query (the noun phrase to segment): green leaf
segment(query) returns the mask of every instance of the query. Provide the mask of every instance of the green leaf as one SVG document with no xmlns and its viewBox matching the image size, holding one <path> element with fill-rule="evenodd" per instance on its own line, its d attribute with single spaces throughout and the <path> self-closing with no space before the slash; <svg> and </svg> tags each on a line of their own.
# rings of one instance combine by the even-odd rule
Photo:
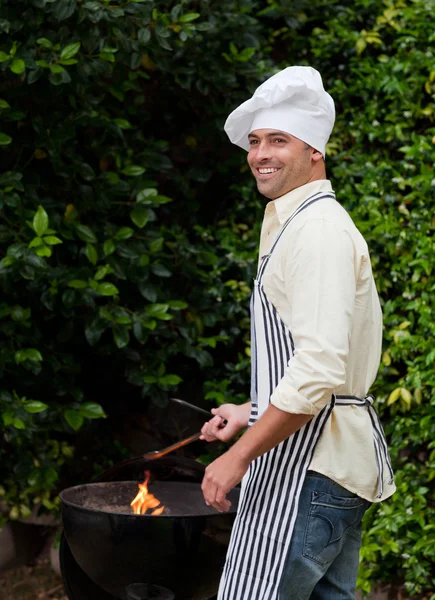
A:
<svg viewBox="0 0 435 600">
<path fill-rule="evenodd" d="M 86 242 L 91 243 L 97 243 L 97 239 L 93 231 L 88 226 L 80 224 L 77 224 L 75 229 L 77 234 L 79 238 Z"/>
<path fill-rule="evenodd" d="M 51 49 L 53 46 L 52 42 L 49 39 L 45 38 L 40 38 L 36 40 L 37 44 L 47 49 Z"/>
<path fill-rule="evenodd" d="M 52 13 L 53 17 L 61 21 L 69 18 L 79 7 L 77 0 L 63 0 L 61 1 L 56 1 L 53 6 Z"/>
<path fill-rule="evenodd" d="M 66 60 L 70 59 L 77 54 L 80 49 L 81 44 L 80 42 L 76 42 L 65 46 L 61 52 L 60 58 Z"/>
<path fill-rule="evenodd" d="M 159 383 L 163 385 L 168 385 L 173 386 L 178 385 L 182 380 L 183 382 L 182 378 L 176 375 L 172 374 L 167 374 L 169 375 L 164 375 L 163 377 L 159 377 Z"/>
<path fill-rule="evenodd" d="M 112 252 L 115 252 L 116 248 L 116 246 L 113 240 L 111 239 L 107 240 L 106 240 L 103 245 L 103 251 L 106 257 L 107 256 L 114 253 Z"/>
<path fill-rule="evenodd" d="M 14 418 L 12 423 L 15 428 L 19 430 L 23 430 L 27 428 L 26 427 L 23 421 L 19 418 Z"/>
<path fill-rule="evenodd" d="M 143 282 L 145 283 L 140 283 L 139 288 L 140 292 L 144 298 L 150 302 L 155 303 L 155 302 L 157 298 L 157 291 L 155 287 L 155 286 L 148 282 Z"/>
<path fill-rule="evenodd" d="M 32 513 L 31 509 L 27 506 L 21 503 L 20 508 L 21 517 L 26 518 L 31 516 L 32 514 Z"/>
<path fill-rule="evenodd" d="M 108 274 L 113 272 L 113 270 L 110 265 L 106 265 L 99 267 L 95 275 L 94 274 L 94 279 L 95 281 L 99 281 L 103 279 Z"/>
<path fill-rule="evenodd" d="M 161 204 L 165 204 L 169 203 L 173 201 L 173 199 L 163 195 L 158 194 L 153 200 L 153 203 L 161 205 Z"/>
<path fill-rule="evenodd" d="M 399 398 L 401 394 L 401 390 L 402 388 L 398 387 L 400 388 L 397 388 L 390 393 L 387 403 L 388 406 L 396 402 Z"/>
<path fill-rule="evenodd" d="M 116 88 L 113 86 L 112 85 L 109 89 L 109 92 L 117 99 L 121 102 L 123 102 L 125 97 L 124 93 L 120 90 Z"/>
<path fill-rule="evenodd" d="M 129 166 L 124 168 L 121 172 L 125 175 L 130 176 L 134 176 L 134 177 L 142 175 L 145 171 L 145 168 L 137 165 L 131 165 Z"/>
<path fill-rule="evenodd" d="M 59 64 L 67 66 L 75 64 L 76 64 L 79 62 L 75 59 L 68 59 L 64 60 L 59 60 Z"/>
<path fill-rule="evenodd" d="M 103 319 L 100 318 L 100 316 L 95 317 L 85 328 L 85 335 L 88 342 L 92 347 L 97 344 L 100 339 L 106 328 L 106 325 Z"/>
<path fill-rule="evenodd" d="M 10 314 L 13 321 L 17 322 L 21 322 L 25 321 L 29 319 L 31 315 L 31 309 L 29 308 L 25 309 L 21 306 L 19 305 L 15 305 L 10 307 Z"/>
<path fill-rule="evenodd" d="M 171 17 L 173 21 L 176 21 L 178 18 L 181 12 L 182 6 L 181 4 L 177 4 L 172 8 L 171 13 Z"/>
<path fill-rule="evenodd" d="M 25 70 L 25 64 L 23 60 L 21 59 L 14 59 L 11 64 L 10 66 L 10 70 L 14 73 L 16 74 L 20 74 L 24 72 Z"/>
<path fill-rule="evenodd" d="M 62 455 L 63 455 L 68 458 L 73 458 L 74 454 L 74 448 L 70 446 L 65 442 L 62 442 L 61 445 L 61 449 Z"/>
<path fill-rule="evenodd" d="M 9 145 L 12 141 L 12 137 L 9 136 L 3 133 L 0 133 L 0 146 L 2 146 Z"/>
<path fill-rule="evenodd" d="M 155 314 L 155 318 L 160 319 L 158 320 L 168 321 L 173 319 L 173 315 L 166 313 L 160 313 L 156 315 Z"/>
<path fill-rule="evenodd" d="M 70 426 L 76 431 L 80 429 L 84 422 L 84 417 L 78 410 L 69 409 L 64 411 L 64 415 L 65 419 Z"/>
<path fill-rule="evenodd" d="M 149 215 L 148 210 L 140 206 L 136 206 L 130 214 L 130 218 L 137 227 L 142 228 L 148 223 L 149 219 Z"/>
<path fill-rule="evenodd" d="M 157 238 L 151 242 L 149 246 L 150 250 L 150 253 L 153 254 L 161 251 L 163 247 L 164 239 L 162 238 Z"/>
<path fill-rule="evenodd" d="M 64 73 L 65 71 L 65 69 L 59 64 L 50 64 L 49 66 L 49 70 L 54 74 Z"/>
<path fill-rule="evenodd" d="M 97 403 L 91 402 L 86 402 L 81 404 L 79 410 L 80 414 L 84 417 L 90 419 L 95 419 L 106 418 L 106 415 L 101 405 Z"/>
<path fill-rule="evenodd" d="M 44 208 L 40 205 L 37 210 L 33 219 L 33 228 L 38 237 L 42 237 L 48 228 L 49 221 L 48 216 Z"/>
<path fill-rule="evenodd" d="M 158 196 L 158 190 L 154 188 L 146 188 L 142 190 L 136 195 L 136 200 L 138 204 L 150 204 L 152 203 L 152 199 Z"/>
<path fill-rule="evenodd" d="M 250 48 L 246 48 L 240 52 L 237 58 L 238 61 L 242 62 L 246 62 L 250 60 L 257 50 L 257 49 L 252 47 Z"/>
<path fill-rule="evenodd" d="M 97 263 L 98 259 L 98 253 L 94 245 L 89 243 L 87 243 L 85 252 L 87 257 L 90 262 L 94 265 Z"/>
<path fill-rule="evenodd" d="M 119 324 L 126 325 L 131 324 L 131 319 L 129 316 L 125 315 L 123 316 L 115 317 L 115 322 Z"/>
<path fill-rule="evenodd" d="M 168 301 L 168 304 L 171 309 L 178 310 L 184 309 L 188 307 L 188 305 L 186 302 L 179 300 L 170 300 L 172 301 Z"/>
<path fill-rule="evenodd" d="M 143 44 L 147 44 L 151 38 L 151 33 L 150 29 L 146 28 L 140 28 L 138 32 L 138 40 Z"/>
<path fill-rule="evenodd" d="M 95 179 L 95 172 L 91 166 L 88 163 L 82 162 L 78 164 L 78 169 L 77 169 L 81 177 L 87 181 L 91 181 Z"/>
<path fill-rule="evenodd" d="M 117 348 L 121 349 L 128 345 L 130 337 L 129 332 L 127 328 L 121 328 L 115 327 L 113 330 L 113 337 L 115 344 Z"/>
<path fill-rule="evenodd" d="M 14 414 L 13 409 L 9 408 L 2 412 L 2 419 L 5 426 L 8 426 L 12 424 L 14 419 Z"/>
<path fill-rule="evenodd" d="M 390 366 L 392 362 L 390 353 L 387 351 L 385 351 L 382 355 L 382 363 L 386 366 Z"/>
<path fill-rule="evenodd" d="M 167 304 L 153 304 L 155 305 L 150 305 L 145 308 L 146 313 L 155 318 L 161 320 L 171 320 L 173 315 L 167 314 L 168 307 L 169 308 Z"/>
<path fill-rule="evenodd" d="M 42 246 L 37 247 L 35 251 L 38 256 L 43 257 L 50 257 L 52 254 L 52 250 L 47 246 L 44 245 Z"/>
<path fill-rule="evenodd" d="M 121 118 L 117 118 L 113 120 L 113 123 L 117 125 L 120 129 L 131 129 L 132 127 L 131 123 L 125 119 Z"/>
<path fill-rule="evenodd" d="M 0 51 L 0 63 L 7 62 L 5 61 L 10 60 L 10 55 L 9 55 L 2 51 Z"/>
<path fill-rule="evenodd" d="M 10 107 L 9 103 L 5 100 L 0 98 L 0 108 L 2 109 L 6 109 L 10 108 Z"/>
<path fill-rule="evenodd" d="M 3 257 L 1 261 L 0 259 L 0 265 L 3 267 L 9 267 L 14 264 L 15 260 L 10 256 L 6 256 L 4 259 Z"/>
<path fill-rule="evenodd" d="M 367 43 L 365 39 L 361 37 L 361 38 L 358 39 L 356 43 L 356 50 L 358 55 L 362 54 L 362 53 L 365 49 L 367 45 Z"/>
<path fill-rule="evenodd" d="M 123 227 L 118 230 L 114 236 L 115 241 L 116 240 L 124 240 L 128 239 L 132 237 L 134 233 L 133 229 L 129 227 Z"/>
<path fill-rule="evenodd" d="M 165 49 L 171 51 L 172 49 L 171 45 L 169 43 L 166 38 L 169 33 L 169 31 L 164 30 L 160 30 L 160 31 L 157 35 L 156 33 L 156 38 L 160 46 Z M 165 34 L 165 37 L 162 36 L 162 34 Z"/>
<path fill-rule="evenodd" d="M 20 259 L 24 256 L 24 252 L 25 248 L 24 244 L 17 243 L 13 243 L 7 250 L 7 256 L 16 259 Z"/>
<path fill-rule="evenodd" d="M 12 521 L 17 520 L 20 516 L 19 506 L 13 506 L 10 511 L 9 513 L 9 517 Z"/>
<path fill-rule="evenodd" d="M 44 242 L 49 245 L 51 245 L 49 246 L 61 244 L 63 243 L 62 240 L 55 236 L 48 236 L 44 237 Z"/>
<path fill-rule="evenodd" d="M 32 348 L 27 348 L 29 349 L 26 349 L 27 358 L 30 360 L 36 361 L 38 362 L 43 360 L 43 358 L 40 352 L 36 349 Z"/>
<path fill-rule="evenodd" d="M 48 409 L 48 405 L 42 402 L 33 400 L 26 402 L 23 406 L 23 408 L 29 413 L 33 414 L 40 413 Z"/>
<path fill-rule="evenodd" d="M 41 353 L 36 349 L 32 348 L 23 349 L 19 350 L 15 353 L 15 362 L 18 364 L 23 362 L 26 360 L 30 360 L 34 361 L 39 362 L 43 360 Z"/>
<path fill-rule="evenodd" d="M 179 18 L 179 22 L 182 23 L 188 23 L 193 21 L 199 18 L 200 17 L 200 13 L 188 13 L 183 15 Z"/>
<path fill-rule="evenodd" d="M 402 387 L 400 391 L 401 398 L 403 399 L 408 406 L 412 405 L 411 404 L 412 397 L 410 391 L 405 388 Z"/>
<path fill-rule="evenodd" d="M 154 317 L 155 316 L 162 314 L 167 312 L 169 308 L 168 304 L 157 303 L 155 304 L 151 304 L 145 307 L 145 309 L 146 313 Z"/>
<path fill-rule="evenodd" d="M 83 280 L 70 280 L 67 285 L 72 288 L 77 289 L 84 289 L 88 287 L 88 282 Z"/>
<path fill-rule="evenodd" d="M 110 311 L 103 307 L 101 308 L 100 309 L 100 316 L 105 319 L 111 322 L 114 322 L 114 319 Z"/>
<path fill-rule="evenodd" d="M 156 263 L 151 265 L 151 270 L 152 268 L 153 273 L 160 277 L 170 277 L 172 274 L 165 266 L 161 264 Z"/>
<path fill-rule="evenodd" d="M 105 282 L 104 282 L 98 285 L 98 291 L 101 295 L 106 296 L 114 296 L 119 294 L 119 292 L 116 286 L 111 283 Z"/>
</svg>

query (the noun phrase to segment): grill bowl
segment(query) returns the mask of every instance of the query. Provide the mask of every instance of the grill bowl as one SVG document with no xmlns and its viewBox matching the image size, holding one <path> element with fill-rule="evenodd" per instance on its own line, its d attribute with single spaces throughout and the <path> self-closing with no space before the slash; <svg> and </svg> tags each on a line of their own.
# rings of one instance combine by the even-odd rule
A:
<svg viewBox="0 0 435 600">
<path fill-rule="evenodd" d="M 195 598 L 209 598 L 216 593 L 225 558 L 231 525 L 234 519 L 240 490 L 235 489 L 228 495 L 233 504 L 229 513 L 220 513 L 204 503 L 200 483 L 173 481 L 158 481 L 150 485 L 149 489 L 167 508 L 161 516 L 133 515 L 129 506 L 137 491 L 137 481 L 93 483 L 69 488 L 60 493 L 65 537 L 76 562 L 92 581 L 108 593 L 123 600 L 127 600 L 126 588 L 133 583 L 149 583 L 168 588 L 173 591 L 177 600 L 191 600 Z"/>
</svg>

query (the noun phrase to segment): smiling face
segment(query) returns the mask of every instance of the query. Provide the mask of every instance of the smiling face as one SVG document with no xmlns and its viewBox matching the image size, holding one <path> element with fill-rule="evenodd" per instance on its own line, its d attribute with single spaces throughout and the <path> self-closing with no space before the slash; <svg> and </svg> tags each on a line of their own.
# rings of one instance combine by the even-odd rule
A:
<svg viewBox="0 0 435 600">
<path fill-rule="evenodd" d="M 285 132 L 269 129 L 259 129 L 249 133 L 250 148 L 247 159 L 252 172 L 256 180 L 259 192 L 269 199 L 275 199 L 298 187 L 315 180 L 327 178 L 326 176 L 322 154 L 299 139 Z"/>
</svg>

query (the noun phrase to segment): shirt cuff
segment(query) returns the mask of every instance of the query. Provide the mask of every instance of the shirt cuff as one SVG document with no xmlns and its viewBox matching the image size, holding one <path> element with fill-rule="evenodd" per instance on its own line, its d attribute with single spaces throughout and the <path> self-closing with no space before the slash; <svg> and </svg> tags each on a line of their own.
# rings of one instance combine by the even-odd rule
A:
<svg viewBox="0 0 435 600">
<path fill-rule="evenodd" d="M 322 410 L 318 408 L 304 396 L 295 389 L 288 385 L 284 386 L 282 381 L 277 387 L 271 396 L 270 400 L 273 405 L 284 412 L 295 414 L 316 415 Z"/>
</svg>

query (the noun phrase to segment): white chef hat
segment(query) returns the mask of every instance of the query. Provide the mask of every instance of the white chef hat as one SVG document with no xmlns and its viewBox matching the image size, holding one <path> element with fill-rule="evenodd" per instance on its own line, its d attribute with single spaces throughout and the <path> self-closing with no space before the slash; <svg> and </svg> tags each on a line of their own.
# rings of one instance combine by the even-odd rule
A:
<svg viewBox="0 0 435 600">
<path fill-rule="evenodd" d="M 324 89 L 321 77 L 318 71 L 311 67 L 299 66 L 293 66 L 280 71 L 258 87 L 251 98 L 243 103 L 230 114 L 225 124 L 224 128 L 231 142 L 249 151 L 248 134 L 257 129 L 275 129 L 286 132 L 300 139 L 325 155 L 325 147 L 333 128 L 335 119 L 335 111 L 333 99 Z"/>
</svg>

